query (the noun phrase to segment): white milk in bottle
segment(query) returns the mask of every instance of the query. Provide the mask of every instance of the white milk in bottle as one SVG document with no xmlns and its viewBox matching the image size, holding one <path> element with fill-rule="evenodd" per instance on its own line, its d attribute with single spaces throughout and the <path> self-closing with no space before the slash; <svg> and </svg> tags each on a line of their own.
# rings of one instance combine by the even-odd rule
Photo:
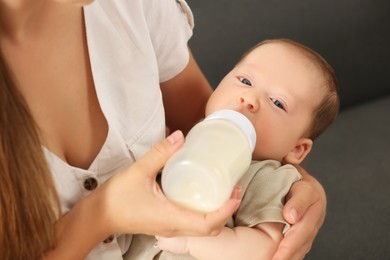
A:
<svg viewBox="0 0 390 260">
<path fill-rule="evenodd" d="M 256 141 L 256 135 L 254 127 L 248 119 L 241 113 L 231 110 L 220 110 L 211 114 L 191 129 L 186 138 L 183 147 L 179 150 L 169 159 L 164 168 L 162 174 L 162 188 L 168 199 L 182 206 L 195 210 L 203 212 L 209 212 L 218 209 L 225 202 L 229 199 L 233 188 L 249 167 Z"/>
</svg>

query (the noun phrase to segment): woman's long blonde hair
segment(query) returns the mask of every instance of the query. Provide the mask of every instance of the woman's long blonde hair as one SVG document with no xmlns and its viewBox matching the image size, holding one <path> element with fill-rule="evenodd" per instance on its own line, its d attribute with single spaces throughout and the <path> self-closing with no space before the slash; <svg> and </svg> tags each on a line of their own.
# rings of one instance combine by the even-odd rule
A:
<svg viewBox="0 0 390 260">
<path fill-rule="evenodd" d="M 23 97 L 16 87 L 14 79 L 1 51 L 0 53 L 0 174 L 0 259 L 40 259 L 44 252 L 52 248 L 56 241 L 55 224 L 59 216 L 59 203 L 56 191 L 42 150 L 38 128 Z"/>
</svg>

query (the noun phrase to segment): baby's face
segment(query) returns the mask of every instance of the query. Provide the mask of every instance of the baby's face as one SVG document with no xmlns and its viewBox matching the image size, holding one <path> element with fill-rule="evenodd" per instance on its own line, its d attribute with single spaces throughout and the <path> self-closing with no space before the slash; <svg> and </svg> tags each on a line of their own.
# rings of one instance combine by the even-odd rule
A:
<svg viewBox="0 0 390 260">
<path fill-rule="evenodd" d="M 257 137 L 257 143 L 252 159 L 272 159 L 284 161 L 285 157 L 307 133 L 313 117 L 313 111 L 319 104 L 323 95 L 319 84 L 320 74 L 305 57 L 290 46 L 279 43 L 268 43 L 255 49 L 230 72 L 223 79 L 210 98 L 206 110 L 206 115 L 220 109 L 231 109 L 242 113 L 251 121 L 256 129 Z"/>
</svg>

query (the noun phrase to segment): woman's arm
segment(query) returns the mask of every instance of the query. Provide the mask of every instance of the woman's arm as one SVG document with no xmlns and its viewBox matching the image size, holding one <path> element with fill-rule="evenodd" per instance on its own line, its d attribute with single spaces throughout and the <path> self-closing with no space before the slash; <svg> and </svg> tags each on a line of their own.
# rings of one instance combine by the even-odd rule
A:
<svg viewBox="0 0 390 260">
<path fill-rule="evenodd" d="M 185 237 L 167 238 L 157 237 L 159 248 L 177 254 L 189 254 L 197 259 L 217 260 L 220 259 L 231 260 L 242 259 L 257 259 L 266 260 L 271 258 L 283 236 L 282 233 L 283 224 L 279 223 L 263 223 L 254 228 L 246 227 L 239 227 L 231 228 L 225 227 L 218 236 L 194 237 Z"/>
<path fill-rule="evenodd" d="M 313 242 L 317 234 L 325 219 L 327 201 L 325 191 L 319 182 L 313 177 L 308 174 L 304 169 L 299 166 L 296 166 L 303 177 L 301 181 L 295 183 L 292 187 L 288 195 L 287 202 L 284 208 L 283 214 L 285 218 L 292 226 L 281 242 L 272 260 L 280 260 L 285 259 L 294 260 L 303 259 L 306 254 L 310 251 Z"/>
<path fill-rule="evenodd" d="M 218 211 L 208 214 L 197 213 L 177 207 L 166 199 L 155 180 L 158 171 L 162 168 L 166 161 L 184 142 L 184 138 L 181 132 L 177 131 L 157 145 L 137 162 L 113 176 L 92 193 L 81 201 L 60 220 L 57 225 L 58 235 L 58 240 L 56 248 L 46 254 L 45 259 L 82 259 L 99 243 L 112 234 L 121 233 L 139 233 L 166 236 L 189 235 L 214 235 L 218 234 L 231 215 L 238 207 L 239 201 L 236 197 L 232 198 Z"/>
<path fill-rule="evenodd" d="M 197 64 L 190 51 L 189 62 L 183 71 L 178 75 L 172 79 L 160 84 L 162 92 L 166 118 L 167 127 L 172 131 L 179 129 L 186 133 L 198 122 L 204 117 L 206 104 L 212 92 L 212 88 Z"/>
</svg>

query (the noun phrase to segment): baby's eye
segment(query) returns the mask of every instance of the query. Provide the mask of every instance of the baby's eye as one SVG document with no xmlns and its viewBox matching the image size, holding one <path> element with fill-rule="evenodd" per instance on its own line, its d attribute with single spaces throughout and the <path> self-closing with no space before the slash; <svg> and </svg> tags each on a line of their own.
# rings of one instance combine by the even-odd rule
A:
<svg viewBox="0 0 390 260">
<path fill-rule="evenodd" d="M 270 99 L 274 104 L 276 106 L 281 109 L 285 110 L 285 108 L 282 102 L 274 98 L 270 98 Z"/>
<path fill-rule="evenodd" d="M 247 78 L 243 77 L 238 77 L 239 81 L 245 85 L 252 86 L 252 83 Z"/>
</svg>

